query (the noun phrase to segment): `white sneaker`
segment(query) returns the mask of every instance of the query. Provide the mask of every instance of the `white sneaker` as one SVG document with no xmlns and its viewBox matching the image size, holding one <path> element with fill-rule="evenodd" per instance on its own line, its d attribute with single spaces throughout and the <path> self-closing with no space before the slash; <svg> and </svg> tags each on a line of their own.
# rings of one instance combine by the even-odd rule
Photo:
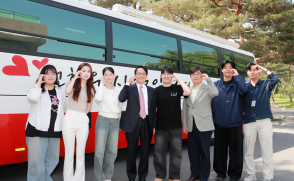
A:
<svg viewBox="0 0 294 181">
<path fill-rule="evenodd" d="M 244 179 L 244 181 L 256 181 L 257 179 L 256 180 L 256 175 L 254 174 L 248 174 Z"/>
<path fill-rule="evenodd" d="M 269 180 L 263 179 L 263 181 L 271 181 Z"/>
</svg>

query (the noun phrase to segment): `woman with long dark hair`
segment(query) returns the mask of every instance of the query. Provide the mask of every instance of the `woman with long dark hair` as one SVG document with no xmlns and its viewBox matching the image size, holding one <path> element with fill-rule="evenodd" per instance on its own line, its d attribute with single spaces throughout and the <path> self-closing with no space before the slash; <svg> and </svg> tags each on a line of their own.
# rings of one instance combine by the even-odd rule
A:
<svg viewBox="0 0 294 181">
<path fill-rule="evenodd" d="M 66 94 L 68 94 L 68 105 L 66 114 L 64 120 L 62 131 L 65 148 L 64 171 L 63 176 L 65 181 L 85 181 L 85 149 L 89 131 L 89 119 L 87 115 L 90 111 L 92 104 L 93 98 L 95 94 L 95 89 L 93 85 L 93 74 L 91 65 L 87 63 L 80 64 L 74 77 L 66 86 Z M 75 146 L 75 138 L 76 140 L 76 169 L 74 173 L 73 169 L 73 162 Z"/>
<path fill-rule="evenodd" d="M 122 107 L 122 103 L 118 101 L 118 96 L 121 90 L 113 85 L 113 81 L 115 76 L 114 71 L 112 67 L 105 67 L 102 72 L 103 76 L 101 77 L 100 86 L 97 90 L 98 90 L 95 98 L 99 103 L 98 108 L 99 115 L 97 118 L 95 129 L 95 146 L 94 169 L 94 181 L 110 181 L 113 175 L 114 169 L 114 163 L 117 156 L 118 142 L 119 131 L 120 119 Z"/>
<path fill-rule="evenodd" d="M 42 69 L 36 83 L 29 91 L 27 95 L 28 101 L 30 105 L 30 109 L 25 131 L 26 137 L 26 142 L 28 149 L 28 165 L 27 180 L 29 181 L 52 180 L 50 175 L 52 173 L 59 161 L 60 139 L 62 137 L 61 126 L 63 120 L 65 107 L 65 92 L 58 86 L 57 71 L 53 65 L 45 65 Z"/>
</svg>

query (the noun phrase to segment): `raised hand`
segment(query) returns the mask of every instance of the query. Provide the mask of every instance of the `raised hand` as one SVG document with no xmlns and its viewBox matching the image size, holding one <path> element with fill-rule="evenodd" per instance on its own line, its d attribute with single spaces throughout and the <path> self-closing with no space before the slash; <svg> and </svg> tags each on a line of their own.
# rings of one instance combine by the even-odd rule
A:
<svg viewBox="0 0 294 181">
<path fill-rule="evenodd" d="M 172 75 L 172 78 L 176 78 L 171 82 L 179 81 L 179 79 L 176 75 Z"/>
<path fill-rule="evenodd" d="M 255 67 L 257 70 L 256 74 L 257 73 L 258 74 L 264 72 L 265 72 L 266 68 L 264 68 L 258 65 L 255 66 Z"/>
<path fill-rule="evenodd" d="M 208 75 L 203 73 L 201 76 L 202 78 L 202 80 L 206 80 L 210 77 Z"/>
<path fill-rule="evenodd" d="M 104 85 L 103 84 L 105 83 L 104 78 L 104 76 L 102 76 L 100 80 L 100 84 Z"/>
<path fill-rule="evenodd" d="M 134 76 L 132 77 L 128 80 L 128 82 L 130 85 L 136 83 L 136 82 L 132 80 L 135 79 L 135 76 Z"/>
<path fill-rule="evenodd" d="M 232 69 L 233 73 L 233 76 L 235 76 L 239 75 L 238 71 L 236 69 Z"/>
<path fill-rule="evenodd" d="M 36 84 L 37 86 L 41 87 L 41 84 L 45 82 L 43 79 L 44 75 L 44 74 L 40 74 L 38 78 L 38 80 Z"/>
<path fill-rule="evenodd" d="M 82 72 L 81 71 L 77 71 L 74 77 L 74 80 L 78 79 L 79 77 L 80 79 L 80 75 L 78 75 Z"/>
</svg>

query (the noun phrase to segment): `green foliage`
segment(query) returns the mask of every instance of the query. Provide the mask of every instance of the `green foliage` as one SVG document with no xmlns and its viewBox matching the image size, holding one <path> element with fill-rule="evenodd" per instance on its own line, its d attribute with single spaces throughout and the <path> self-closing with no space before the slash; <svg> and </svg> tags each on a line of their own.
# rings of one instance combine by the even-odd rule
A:
<svg viewBox="0 0 294 181">
<path fill-rule="evenodd" d="M 232 0 L 150 0 L 140 0 L 140 4 L 142 5 L 142 10 L 147 11 L 152 11 L 153 14 L 191 27 L 200 30 L 228 39 L 232 39 L 239 43 L 240 43 L 240 48 L 253 53 L 262 61 L 272 61 L 288 63 L 294 62 L 294 4 L 289 0 L 244 0 L 242 1 Z"/>
<path fill-rule="evenodd" d="M 290 65 L 279 63 L 264 63 L 263 66 L 273 72 L 280 78 L 280 82 L 278 85 L 278 93 L 286 95 L 288 95 L 290 100 L 290 105 L 292 105 L 292 99 L 294 95 L 294 75 L 292 66 Z M 267 75 L 263 74 L 261 74 L 260 77 L 262 79 L 267 79 Z"/>
</svg>

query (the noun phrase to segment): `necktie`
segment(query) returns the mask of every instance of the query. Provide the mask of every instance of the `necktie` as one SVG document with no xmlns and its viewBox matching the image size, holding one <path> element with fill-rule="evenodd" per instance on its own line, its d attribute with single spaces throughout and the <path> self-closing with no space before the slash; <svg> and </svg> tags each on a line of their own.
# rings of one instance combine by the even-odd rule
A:
<svg viewBox="0 0 294 181">
<path fill-rule="evenodd" d="M 145 106 L 144 97 L 142 90 L 143 86 L 140 86 L 139 99 L 140 97 L 140 115 L 144 120 L 146 116 Z"/>
</svg>

